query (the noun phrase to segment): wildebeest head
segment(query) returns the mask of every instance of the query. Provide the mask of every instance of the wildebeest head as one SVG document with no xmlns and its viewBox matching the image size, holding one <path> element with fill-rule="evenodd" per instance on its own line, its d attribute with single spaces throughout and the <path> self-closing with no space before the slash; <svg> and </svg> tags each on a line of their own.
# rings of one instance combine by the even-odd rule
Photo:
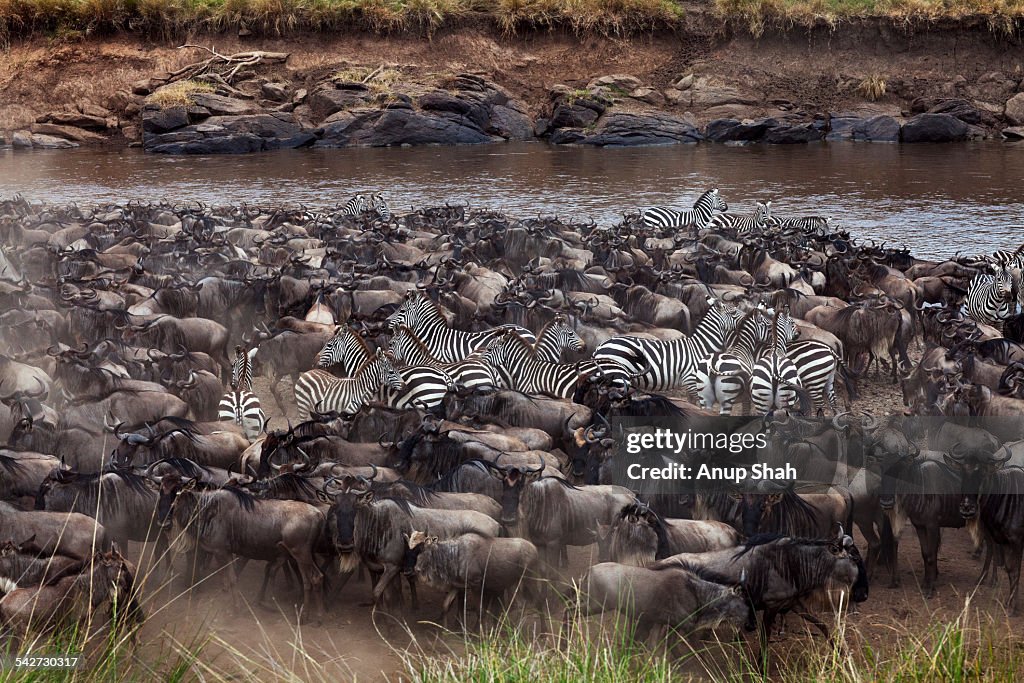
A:
<svg viewBox="0 0 1024 683">
<path fill-rule="evenodd" d="M 500 523 L 507 527 L 513 526 L 518 522 L 520 497 L 524 487 L 540 478 L 544 469 L 543 462 L 539 467 L 534 469 L 516 466 L 498 466 L 491 469 L 491 473 L 502 481 L 501 510 Z"/>
<path fill-rule="evenodd" d="M 157 517 L 160 528 L 165 530 L 170 528 L 172 524 L 175 505 L 180 494 L 184 492 L 193 490 L 197 484 L 197 479 L 185 478 L 173 472 L 160 477 L 159 486 L 159 493 L 157 505 Z"/>
<path fill-rule="evenodd" d="M 607 421 L 597 412 L 596 416 L 602 420 L 604 424 L 578 428 L 574 433 L 574 441 L 576 448 L 571 455 L 570 464 L 572 476 L 582 479 L 584 483 L 590 485 L 602 483 L 602 470 L 615 454 L 615 440 L 609 436 L 609 427 Z"/>
<path fill-rule="evenodd" d="M 353 571 L 358 562 L 358 558 L 354 551 L 355 537 L 355 519 L 357 508 L 357 502 L 361 497 L 354 493 L 345 492 L 334 495 L 334 501 L 327 513 L 327 528 L 330 541 L 339 556 L 340 569 L 346 573 Z"/>
<path fill-rule="evenodd" d="M 1012 456 L 1009 449 L 1000 447 L 999 441 L 987 431 L 980 429 L 964 429 L 948 453 L 942 454 L 946 463 L 960 473 L 963 496 L 959 506 L 960 515 L 966 520 L 977 516 L 979 491 L 985 478 L 1005 463 Z"/>
<path fill-rule="evenodd" d="M 435 535 L 431 535 L 426 531 L 413 530 L 408 534 L 403 533 L 403 538 L 406 542 L 405 554 L 403 558 L 402 571 L 406 576 L 411 576 L 415 574 L 416 564 L 419 556 L 425 548 L 438 542 L 438 537 Z"/>
</svg>

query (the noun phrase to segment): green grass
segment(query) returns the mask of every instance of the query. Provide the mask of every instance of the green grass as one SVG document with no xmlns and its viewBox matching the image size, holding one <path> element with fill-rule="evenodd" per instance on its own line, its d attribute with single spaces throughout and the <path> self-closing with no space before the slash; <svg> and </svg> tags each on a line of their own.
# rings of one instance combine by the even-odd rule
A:
<svg viewBox="0 0 1024 683">
<path fill-rule="evenodd" d="M 303 31 L 362 30 L 380 33 L 411 32 L 428 35 L 442 27 L 457 27 L 463 19 L 484 20 L 508 34 L 540 29 L 563 29 L 579 35 L 601 34 L 622 36 L 678 27 L 685 16 L 683 4 L 674 0 L 0 0 L 0 43 L 16 36 L 43 34 L 65 40 L 124 30 L 166 40 L 177 39 L 192 31 L 236 31 L 242 28 L 263 35 L 287 35 Z M 1011 31 L 1024 13 L 1024 0 L 715 0 L 706 5 L 724 19 L 735 21 L 757 35 L 770 26 L 833 24 L 856 17 L 886 17 L 901 21 L 984 16 L 994 30 Z"/>
</svg>

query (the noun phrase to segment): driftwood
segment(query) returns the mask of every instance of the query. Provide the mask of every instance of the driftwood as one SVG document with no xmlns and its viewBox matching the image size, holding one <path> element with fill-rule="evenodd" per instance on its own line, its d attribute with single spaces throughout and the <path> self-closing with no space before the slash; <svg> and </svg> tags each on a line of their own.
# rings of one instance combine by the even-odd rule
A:
<svg viewBox="0 0 1024 683">
<path fill-rule="evenodd" d="M 170 73 L 164 78 L 155 79 L 167 84 L 182 80 L 198 80 L 210 82 L 232 94 L 242 95 L 232 85 L 232 81 L 241 69 L 263 63 L 280 63 L 287 60 L 290 53 L 258 51 L 250 51 L 227 55 L 220 54 L 213 49 L 198 45 L 186 44 L 177 49 L 199 49 L 207 52 L 212 56 L 207 59 L 190 64 Z"/>
</svg>

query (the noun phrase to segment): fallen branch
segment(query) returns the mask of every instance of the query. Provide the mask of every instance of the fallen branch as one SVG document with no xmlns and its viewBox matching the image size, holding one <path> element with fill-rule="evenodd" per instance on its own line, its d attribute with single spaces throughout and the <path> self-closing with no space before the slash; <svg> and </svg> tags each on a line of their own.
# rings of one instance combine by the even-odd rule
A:
<svg viewBox="0 0 1024 683">
<path fill-rule="evenodd" d="M 185 44 L 176 49 L 198 49 L 209 53 L 211 57 L 185 66 L 169 74 L 160 80 L 167 84 L 177 81 L 201 78 L 215 82 L 230 89 L 232 81 L 243 67 L 250 67 L 262 63 L 281 63 L 288 59 L 290 53 L 258 51 L 249 51 L 228 55 L 218 53 L 215 49 L 199 45 Z"/>
</svg>

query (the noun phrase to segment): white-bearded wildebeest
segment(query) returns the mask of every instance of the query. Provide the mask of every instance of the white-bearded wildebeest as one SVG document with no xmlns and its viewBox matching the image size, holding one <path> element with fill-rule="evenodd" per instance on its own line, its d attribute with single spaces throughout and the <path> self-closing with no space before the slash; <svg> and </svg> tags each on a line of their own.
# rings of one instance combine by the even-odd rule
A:
<svg viewBox="0 0 1024 683">
<path fill-rule="evenodd" d="M 40 453 L 12 451 L 0 448 L 0 500 L 11 500 L 25 496 L 35 496 L 42 482 L 51 471 L 60 465 L 59 459 L 53 456 Z"/>
<path fill-rule="evenodd" d="M 141 623 L 143 616 L 141 608 L 138 604 L 134 581 L 135 567 L 115 550 L 95 555 L 92 561 L 82 565 L 80 572 L 65 576 L 50 584 L 5 590 L 0 584 L 0 593 L 6 593 L 0 600 L 0 624 L 5 624 L 21 634 L 34 630 L 44 630 L 55 627 L 81 624 L 94 619 L 101 613 L 105 620 L 126 624 Z"/>
<path fill-rule="evenodd" d="M 760 625 L 761 661 L 765 663 L 767 636 L 777 616 L 792 610 L 799 610 L 802 616 L 828 635 L 828 628 L 807 611 L 806 601 L 824 591 L 847 590 L 853 603 L 867 600 L 869 587 L 866 570 L 852 539 L 840 530 L 838 536 L 828 539 L 806 539 L 772 535 L 760 535 L 749 539 L 741 547 L 704 553 L 687 553 L 675 555 L 652 565 L 654 569 L 679 565 L 701 567 L 721 575 L 727 581 L 743 584 L 753 608 L 764 613 Z"/>
<path fill-rule="evenodd" d="M 375 605 L 379 603 L 385 592 L 401 570 L 406 548 L 403 534 L 410 534 L 415 526 L 443 539 L 453 538 L 469 532 L 491 537 L 499 536 L 500 524 L 483 513 L 467 510 L 435 510 L 418 507 L 401 498 L 377 499 L 372 490 L 359 493 L 343 492 L 335 496 L 335 501 L 328 513 L 329 536 L 340 556 L 340 568 L 346 580 L 355 569 L 357 559 L 362 561 L 374 578 L 373 597 Z M 410 576 L 413 609 L 419 606 L 414 584 Z"/>
<path fill-rule="evenodd" d="M 683 552 L 704 552 L 734 547 L 740 543 L 740 533 L 724 522 L 683 519 L 664 519 L 644 503 L 636 502 L 622 508 L 611 528 L 608 539 L 608 559 L 613 562 L 638 566 L 647 566 L 658 560 Z"/>
<path fill-rule="evenodd" d="M 442 541 L 436 536 L 415 530 L 405 536 L 408 546 L 402 572 L 407 575 L 414 574 L 428 584 L 445 592 L 441 617 L 441 624 L 447 628 L 448 614 L 460 591 L 464 594 L 467 608 L 471 605 L 469 593 L 479 594 L 482 623 L 483 611 L 492 606 L 495 601 L 510 591 L 518 592 L 521 588 L 531 601 L 537 598 L 534 582 L 538 577 L 539 562 L 537 548 L 527 540 L 519 538 L 496 538 L 470 533 Z"/>
<path fill-rule="evenodd" d="M 695 564 L 665 561 L 654 567 L 643 567 L 607 562 L 592 566 L 578 584 L 578 598 L 567 607 L 563 621 L 563 633 L 568 630 L 576 616 L 584 617 L 610 610 L 619 611 L 629 622 L 636 621 L 635 637 L 639 639 L 652 638 L 664 627 L 686 633 L 714 628 L 724 623 L 754 629 L 756 621 L 742 581 Z"/>
<path fill-rule="evenodd" d="M 238 575 L 249 559 L 279 563 L 281 559 L 294 561 L 302 581 L 302 604 L 318 618 L 323 614 L 321 595 L 322 575 L 314 560 L 314 550 L 323 535 L 324 513 L 308 503 L 290 500 L 258 499 L 247 492 L 231 486 L 219 489 L 199 491 L 196 480 L 184 481 L 180 476 L 166 475 L 161 479 L 158 507 L 159 520 L 174 553 L 188 553 L 196 549 L 207 552 L 217 568 L 224 568 L 225 585 L 237 608 L 241 599 L 237 589 Z"/>
<path fill-rule="evenodd" d="M 113 540 L 103 526 L 90 516 L 72 512 L 23 511 L 0 501 L 0 538 L 19 542 L 32 538 L 31 545 L 42 554 L 49 555 L 58 554 L 82 560 L 89 558 L 97 550 L 109 550 Z"/>
<path fill-rule="evenodd" d="M 9 541 L 0 542 L 0 593 L 5 590 L 3 586 L 8 586 L 7 592 L 19 587 L 23 588 L 53 581 L 76 569 L 81 568 L 82 560 L 62 555 L 47 555 L 40 553 L 40 549 L 34 546 L 34 538 L 30 538 L 20 543 Z"/>
</svg>

